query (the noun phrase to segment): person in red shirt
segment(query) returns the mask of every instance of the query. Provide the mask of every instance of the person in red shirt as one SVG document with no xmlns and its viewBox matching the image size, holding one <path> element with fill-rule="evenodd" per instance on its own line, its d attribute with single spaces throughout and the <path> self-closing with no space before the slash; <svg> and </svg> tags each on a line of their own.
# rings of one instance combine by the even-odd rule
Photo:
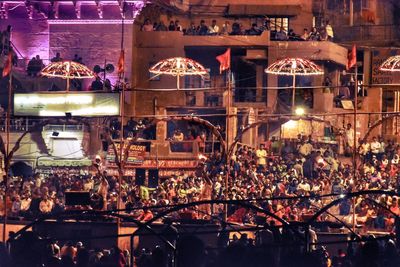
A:
<svg viewBox="0 0 400 267">
<path fill-rule="evenodd" d="M 148 221 L 152 219 L 153 219 L 154 216 L 152 212 L 150 212 L 152 211 L 146 208 L 143 208 L 143 213 L 141 213 L 137 219 L 139 221 Z"/>
</svg>

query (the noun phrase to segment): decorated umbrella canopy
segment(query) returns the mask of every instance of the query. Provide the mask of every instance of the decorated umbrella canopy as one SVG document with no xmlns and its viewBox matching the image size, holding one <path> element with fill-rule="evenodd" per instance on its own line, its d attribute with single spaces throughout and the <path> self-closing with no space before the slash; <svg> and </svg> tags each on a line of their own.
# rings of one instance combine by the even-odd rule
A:
<svg viewBox="0 0 400 267">
<path fill-rule="evenodd" d="M 193 75 L 206 75 L 207 71 L 201 64 L 191 59 L 187 58 L 177 57 L 173 57 L 175 58 L 170 58 L 162 60 L 157 63 L 149 69 L 150 72 L 159 75 L 164 74 L 178 77 L 177 78 L 177 89 L 180 88 L 179 84 L 179 80 L 180 76 Z"/>
<path fill-rule="evenodd" d="M 61 61 L 59 62 L 53 62 L 51 63 L 41 70 L 41 75 L 49 77 L 57 77 L 62 78 L 67 80 L 67 86 L 66 91 L 68 92 L 70 88 L 70 79 L 83 79 L 92 78 L 96 75 L 89 69 L 85 66 L 79 63 L 72 61 Z"/>
<path fill-rule="evenodd" d="M 400 71 L 400 56 L 398 55 L 390 57 L 383 62 L 380 67 L 379 70 L 384 71 L 388 71 L 393 72 Z"/>
<path fill-rule="evenodd" d="M 296 88 L 295 85 L 296 79 L 296 75 L 306 76 L 311 75 L 323 75 L 324 73 L 321 68 L 311 61 L 306 59 L 300 58 L 284 58 L 286 59 L 279 60 L 270 65 L 264 72 L 277 75 L 288 75 L 293 76 L 293 81 L 292 104 L 292 109 L 295 110 L 295 92 Z"/>
</svg>

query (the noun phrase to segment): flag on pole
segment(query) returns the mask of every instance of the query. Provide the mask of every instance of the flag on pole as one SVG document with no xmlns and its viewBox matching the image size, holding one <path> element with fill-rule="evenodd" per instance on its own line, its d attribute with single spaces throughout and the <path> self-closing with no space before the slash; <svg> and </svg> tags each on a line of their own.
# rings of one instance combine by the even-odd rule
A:
<svg viewBox="0 0 400 267">
<path fill-rule="evenodd" d="M 354 66 L 356 65 L 357 61 L 357 53 L 356 46 L 354 43 L 352 49 L 348 54 L 348 60 L 346 68 L 348 70 Z"/>
<path fill-rule="evenodd" d="M 122 75 L 124 72 L 124 65 L 125 61 L 124 54 L 124 50 L 121 50 L 120 55 L 118 60 L 117 69 L 119 75 Z"/>
<path fill-rule="evenodd" d="M 2 73 L 2 77 L 4 77 L 10 74 L 12 66 L 12 53 L 10 50 L 7 57 L 7 59 L 4 63 L 3 71 Z"/>
<path fill-rule="evenodd" d="M 217 61 L 219 61 L 220 65 L 220 73 L 221 73 L 225 70 L 230 69 L 231 55 L 231 50 L 232 49 L 228 48 L 225 53 L 222 54 L 216 57 Z"/>
</svg>

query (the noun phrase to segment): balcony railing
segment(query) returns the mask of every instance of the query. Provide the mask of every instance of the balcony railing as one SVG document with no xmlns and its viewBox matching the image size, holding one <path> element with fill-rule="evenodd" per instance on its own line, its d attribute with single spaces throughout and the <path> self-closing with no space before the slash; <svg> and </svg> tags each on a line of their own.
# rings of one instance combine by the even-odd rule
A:
<svg viewBox="0 0 400 267">
<path fill-rule="evenodd" d="M 22 118 L 14 118 L 10 120 L 10 131 L 13 132 L 23 132 L 31 130 L 34 127 L 39 123 L 43 122 L 44 121 L 40 119 Z M 64 125 L 54 125 L 50 124 L 43 127 L 44 132 L 45 131 L 84 131 L 86 127 L 82 124 L 70 125 L 62 124 Z M 1 117 L 0 120 L 0 132 L 5 132 L 6 130 L 6 122 L 5 117 Z"/>
<path fill-rule="evenodd" d="M 356 26 L 347 26 L 335 27 L 336 39 L 342 42 L 356 41 L 365 42 L 363 41 L 372 42 L 370 41 L 378 42 L 376 41 L 388 42 L 398 40 L 400 36 L 400 31 L 398 26 L 394 25 L 360 25 Z"/>
</svg>

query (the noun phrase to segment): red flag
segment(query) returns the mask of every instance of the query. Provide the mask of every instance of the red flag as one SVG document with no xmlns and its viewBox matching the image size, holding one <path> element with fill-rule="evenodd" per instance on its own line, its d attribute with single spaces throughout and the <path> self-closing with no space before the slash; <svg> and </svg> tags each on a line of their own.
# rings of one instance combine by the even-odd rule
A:
<svg viewBox="0 0 400 267">
<path fill-rule="evenodd" d="M 117 66 L 117 70 L 119 75 L 123 74 L 124 72 L 124 61 L 125 63 L 124 54 L 124 50 L 121 50 L 120 55 Z"/>
<path fill-rule="evenodd" d="M 216 57 L 217 61 L 219 61 L 220 65 L 220 73 L 221 73 L 225 70 L 230 69 L 231 54 L 231 50 L 232 49 L 228 48 L 225 53 L 220 55 Z"/>
<path fill-rule="evenodd" d="M 356 46 L 354 43 L 351 51 L 351 52 L 348 53 L 348 60 L 346 68 L 348 70 L 357 64 L 357 53 Z"/>
<path fill-rule="evenodd" d="M 10 50 L 7 57 L 7 59 L 4 63 L 4 65 L 2 75 L 4 77 L 10 74 L 12 66 L 12 54 Z"/>
</svg>

